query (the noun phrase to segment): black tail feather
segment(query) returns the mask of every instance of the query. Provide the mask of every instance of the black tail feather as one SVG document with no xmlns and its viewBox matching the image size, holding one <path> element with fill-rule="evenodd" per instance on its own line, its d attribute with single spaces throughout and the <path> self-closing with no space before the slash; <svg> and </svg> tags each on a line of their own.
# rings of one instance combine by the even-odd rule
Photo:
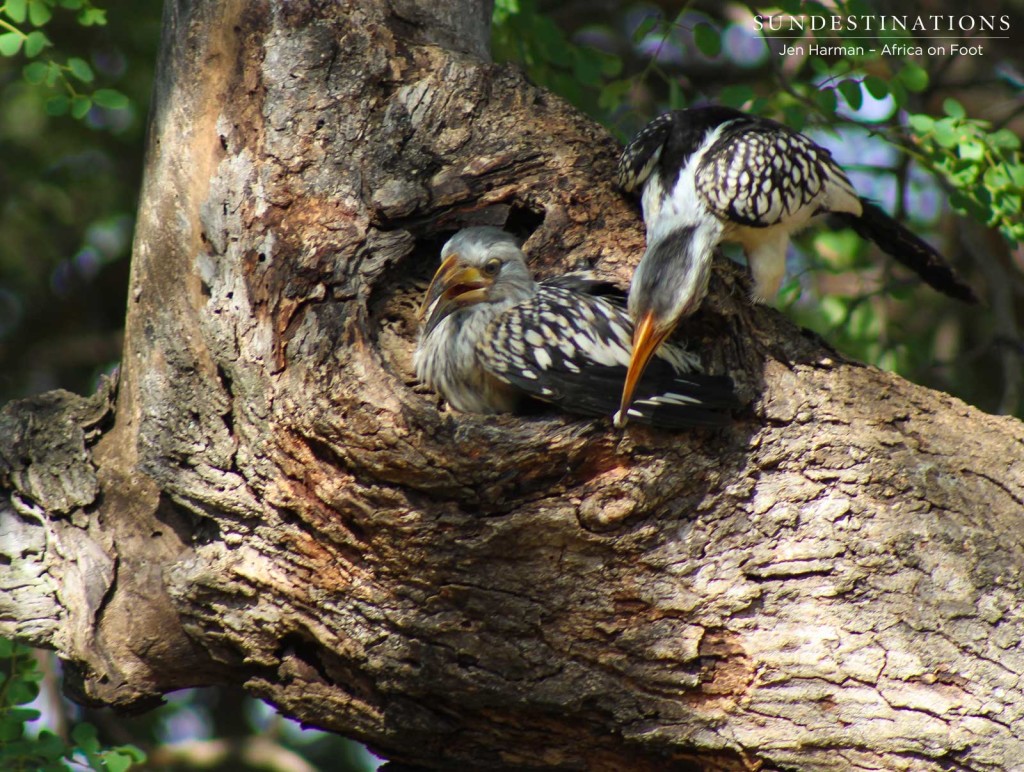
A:
<svg viewBox="0 0 1024 772">
<path fill-rule="evenodd" d="M 741 407 L 730 376 L 695 373 L 679 374 L 661 360 L 655 359 L 642 378 L 629 414 L 629 420 L 671 430 L 693 427 L 725 426 L 732 421 L 732 412 Z M 502 372 L 501 378 L 533 398 L 553 404 L 568 412 L 581 415 L 611 417 L 617 412 L 626 371 L 625 367 L 594 364 L 587 368 L 584 375 L 554 371 L 545 372 L 543 384 L 514 372 Z"/>
<path fill-rule="evenodd" d="M 916 273 L 933 288 L 953 298 L 969 303 L 979 303 L 978 299 L 973 290 L 958 274 L 940 253 L 869 200 L 861 198 L 863 212 L 860 217 L 844 213 L 837 213 L 838 219 L 863 237 L 875 243 L 879 248 Z"/>
<path fill-rule="evenodd" d="M 690 426 L 722 426 L 732 422 L 731 412 L 739 407 L 732 379 L 727 376 L 689 374 L 676 376 L 671 382 L 645 383 L 646 379 L 642 379 L 628 412 L 628 420 L 668 429 L 678 429 Z"/>
</svg>

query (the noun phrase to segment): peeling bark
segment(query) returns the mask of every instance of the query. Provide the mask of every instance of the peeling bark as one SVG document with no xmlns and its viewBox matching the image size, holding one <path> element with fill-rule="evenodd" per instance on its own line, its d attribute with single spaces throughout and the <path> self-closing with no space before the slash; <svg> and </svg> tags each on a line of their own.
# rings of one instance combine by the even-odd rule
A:
<svg viewBox="0 0 1024 772">
<path fill-rule="evenodd" d="M 733 373 L 747 405 L 729 430 L 672 434 L 556 415 L 482 417 L 450 413 L 412 377 L 416 304 L 445 235 L 465 223 L 499 223 L 525 234 L 532 265 L 541 274 L 591 266 L 624 284 L 643 248 L 637 211 L 609 185 L 618 148 L 604 131 L 510 69 L 485 62 L 487 15 L 473 0 L 434 5 L 416 1 L 282 4 L 181 0 L 169 3 L 138 226 L 121 379 L 88 399 L 58 392 L 6 406 L 0 420 L 0 633 L 59 651 L 79 699 L 117 706 L 145 706 L 174 688 L 236 682 L 300 720 L 363 740 L 391 758 L 438 768 L 698 769 L 1009 769 L 1024 752 L 1024 591 L 1024 426 L 845 359 L 771 309 L 750 306 L 742 272 L 720 259 L 708 302 L 687 331 L 709 368 Z"/>
</svg>

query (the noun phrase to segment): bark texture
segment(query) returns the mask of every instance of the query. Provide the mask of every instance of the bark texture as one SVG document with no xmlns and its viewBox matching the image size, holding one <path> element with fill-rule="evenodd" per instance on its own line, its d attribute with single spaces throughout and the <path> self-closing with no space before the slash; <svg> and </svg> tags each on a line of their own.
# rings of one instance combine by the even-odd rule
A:
<svg viewBox="0 0 1024 772">
<path fill-rule="evenodd" d="M 638 213 L 610 184 L 618 147 L 604 131 L 514 71 L 485 61 L 487 12 L 479 3 L 364 0 L 338 3 L 169 1 L 134 259 L 121 378 L 89 399 L 57 392 L 7 406 L 0 420 L 0 633 L 59 651 L 81 699 L 136 708 L 184 686 L 237 682 L 302 721 L 362 739 L 390 758 L 437 768 L 1009 770 L 1024 757 L 1024 426 L 840 357 L 771 309 L 750 306 L 742 272 L 719 260 L 711 296 L 687 332 L 709 368 L 734 374 L 747 405 L 728 431 L 675 434 L 553 415 L 480 417 L 450 413 L 413 378 L 414 309 L 446 235 L 466 223 L 502 223 L 524 235 L 533 266 L 542 273 L 592 266 L 625 283 L 644 245 Z"/>
</svg>

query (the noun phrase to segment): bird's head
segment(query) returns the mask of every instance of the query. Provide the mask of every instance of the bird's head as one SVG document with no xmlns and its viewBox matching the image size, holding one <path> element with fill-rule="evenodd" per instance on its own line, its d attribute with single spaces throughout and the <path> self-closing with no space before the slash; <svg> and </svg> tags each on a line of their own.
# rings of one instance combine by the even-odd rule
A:
<svg viewBox="0 0 1024 772">
<path fill-rule="evenodd" d="M 428 334 L 444 319 L 457 310 L 478 304 L 520 300 L 532 295 L 536 287 L 526 264 L 524 256 L 512 235 L 494 227 L 481 226 L 464 229 L 451 238 L 444 246 L 441 253 L 442 262 L 431 281 L 419 311 L 420 319 L 426 318 L 422 334 Z"/>
<path fill-rule="evenodd" d="M 649 245 L 632 278 L 628 299 L 628 310 L 634 322 L 633 345 L 619 412 L 615 420 L 616 426 L 624 427 L 636 387 L 655 352 L 683 318 L 696 311 L 706 293 L 711 259 L 702 259 L 702 255 L 709 256 L 711 251 L 702 249 L 702 237 L 698 229 L 692 226 L 676 226 L 664 233 L 658 228 L 649 233 Z"/>
<path fill-rule="evenodd" d="M 632 350 L 626 376 L 619 410 L 614 419 L 615 427 L 622 428 L 628 420 L 628 412 L 633 400 L 636 388 L 640 381 L 647 366 L 662 342 L 666 339 L 676 326 L 676 320 L 657 313 L 652 309 L 645 309 L 640 314 L 635 324 L 632 343 Z"/>
</svg>

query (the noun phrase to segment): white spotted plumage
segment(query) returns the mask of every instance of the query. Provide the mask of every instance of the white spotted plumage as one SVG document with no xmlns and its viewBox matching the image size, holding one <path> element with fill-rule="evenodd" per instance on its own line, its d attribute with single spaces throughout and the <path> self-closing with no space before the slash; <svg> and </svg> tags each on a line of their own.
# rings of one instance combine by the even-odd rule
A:
<svg viewBox="0 0 1024 772">
<path fill-rule="evenodd" d="M 640 190 L 648 243 L 631 281 L 627 306 L 637 330 L 617 423 L 623 425 L 634 397 L 634 388 L 651 356 L 680 320 L 696 311 L 707 293 L 714 250 L 722 242 L 738 242 L 745 251 L 754 282 L 753 295 L 758 302 L 773 299 L 782 283 L 790 238 L 819 214 L 832 214 L 908 266 L 938 290 L 971 303 L 976 296 L 937 251 L 869 201 L 858 196 L 844 173 L 827 151 L 803 135 L 779 123 L 718 105 L 669 112 L 651 121 L 625 148 L 619 162 L 616 181 L 627 193 Z"/>
<path fill-rule="evenodd" d="M 627 190 L 642 187 L 643 213 L 648 232 L 648 247 L 632 282 L 630 307 L 635 316 L 644 312 L 643 296 L 649 292 L 665 296 L 655 303 L 676 319 L 694 311 L 706 294 L 710 263 L 715 246 L 724 241 L 742 244 L 755 279 L 754 299 L 768 300 L 775 296 L 784 274 L 789 238 L 823 211 L 860 216 L 863 206 L 842 169 L 833 161 L 828 151 L 781 124 L 719 106 L 669 112 L 657 118 L 629 144 L 620 161 L 619 180 Z M 673 259 L 666 241 L 684 228 L 691 237 L 679 240 L 685 266 L 674 270 L 644 264 Z M 659 277 L 667 271 L 673 275 L 675 286 L 659 288 L 648 276 L 655 272 Z"/>
<path fill-rule="evenodd" d="M 414 359 L 417 376 L 459 411 L 485 413 L 513 411 L 523 397 L 537 398 L 584 415 L 611 415 L 615 410 L 631 352 L 632 324 L 621 297 L 606 293 L 609 287 L 588 276 L 571 274 L 536 283 L 529 275 L 524 257 L 510 236 L 494 228 L 471 228 L 458 233 L 442 250 L 444 262 L 428 293 L 429 306 Z M 723 424 L 735 400 L 729 378 L 699 374 L 699 359 L 677 344 L 664 345 L 643 386 L 638 418 L 673 428 L 689 425 Z M 484 290 L 475 279 L 494 256 L 500 256 L 503 265 Z M 446 284 L 448 274 L 459 277 Z"/>
</svg>

